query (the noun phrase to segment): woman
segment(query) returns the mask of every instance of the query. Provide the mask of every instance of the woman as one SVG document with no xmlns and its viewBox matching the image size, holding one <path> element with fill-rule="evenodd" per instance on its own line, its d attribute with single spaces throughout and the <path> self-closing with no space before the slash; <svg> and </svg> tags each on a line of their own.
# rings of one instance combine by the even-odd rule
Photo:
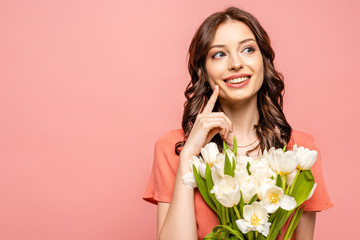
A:
<svg viewBox="0 0 360 240">
<path fill-rule="evenodd" d="M 192 79 L 185 92 L 186 100 L 181 130 L 175 130 L 171 131 L 159 139 L 156 144 L 153 171 L 144 199 L 158 204 L 157 222 L 158 226 L 158 239 L 201 239 L 213 229 L 218 223 L 217 217 L 208 207 L 197 190 L 191 190 L 185 187 L 182 182 L 182 177 L 190 171 L 189 162 L 193 155 L 199 155 L 201 147 L 212 141 L 216 142 L 221 149 L 223 139 L 230 144 L 235 135 L 238 141 L 238 155 L 259 155 L 265 148 L 286 146 L 291 149 L 294 144 L 318 150 L 311 137 L 304 133 L 292 130 L 282 111 L 282 95 L 284 87 L 282 75 L 275 70 L 273 62 L 274 54 L 268 35 L 255 18 L 247 12 L 234 7 L 230 7 L 224 11 L 215 13 L 208 17 L 200 26 L 193 38 L 189 50 L 189 71 Z M 293 238 L 305 240 L 313 238 L 316 212 L 326 209 L 332 206 L 324 186 L 319 158 L 312 168 L 318 186 L 313 196 L 305 205 L 305 210 Z"/>
</svg>

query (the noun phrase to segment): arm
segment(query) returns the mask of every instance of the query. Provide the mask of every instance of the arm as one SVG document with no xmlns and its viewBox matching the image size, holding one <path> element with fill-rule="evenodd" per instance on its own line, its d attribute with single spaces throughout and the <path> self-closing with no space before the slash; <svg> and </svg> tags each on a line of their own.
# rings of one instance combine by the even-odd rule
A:
<svg viewBox="0 0 360 240">
<path fill-rule="evenodd" d="M 207 143 L 218 133 L 225 137 L 232 128 L 231 122 L 225 114 L 220 112 L 214 113 L 212 111 L 217 99 L 219 92 L 219 88 L 216 86 L 212 95 L 202 113 L 197 115 L 196 120 L 189 136 L 181 152 L 177 171 L 171 203 L 158 202 L 158 229 L 157 231 L 159 240 L 172 240 L 176 239 L 183 240 L 195 240 L 198 238 L 195 214 L 194 195 L 194 190 L 186 187 L 185 186 L 182 181 L 183 176 L 190 171 L 189 161 L 194 155 L 198 155 L 200 153 L 200 149 Z"/>
<path fill-rule="evenodd" d="M 192 189 L 186 188 L 182 182 L 182 176 L 189 171 L 189 167 L 185 160 L 184 161 L 180 155 L 180 160 L 176 177 L 174 189 L 172 199 L 170 204 L 161 202 L 158 203 L 158 217 L 157 221 L 158 227 L 157 234 L 158 232 L 158 239 L 182 239 L 197 240 L 197 230 L 195 217 L 194 198 L 194 190 Z"/>
<path fill-rule="evenodd" d="M 292 240 L 313 240 L 315 226 L 316 216 L 316 212 L 314 211 L 304 211 L 301 217 L 298 225 L 293 235 Z"/>
</svg>

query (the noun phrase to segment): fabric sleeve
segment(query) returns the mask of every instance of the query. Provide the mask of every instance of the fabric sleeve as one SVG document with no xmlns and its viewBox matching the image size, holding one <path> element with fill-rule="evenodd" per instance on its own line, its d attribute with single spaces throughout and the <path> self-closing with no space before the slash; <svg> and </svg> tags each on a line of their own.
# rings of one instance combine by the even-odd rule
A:
<svg viewBox="0 0 360 240">
<path fill-rule="evenodd" d="M 154 156 L 152 170 L 150 178 L 147 187 L 143 196 L 143 199 L 151 203 L 156 204 L 160 201 L 170 203 L 174 186 L 177 168 L 178 160 L 179 157 L 175 154 L 175 146 L 177 139 L 173 132 L 170 132 L 159 138 L 156 142 L 154 150 Z"/>
<path fill-rule="evenodd" d="M 321 154 L 319 148 L 312 137 L 308 134 L 305 141 L 299 141 L 305 143 L 302 145 L 298 144 L 298 146 L 303 146 L 310 149 L 310 150 L 314 150 L 318 152 L 317 160 L 314 164 L 311 169 L 313 175 L 317 186 L 311 198 L 303 203 L 305 206 L 304 211 L 320 211 L 325 210 L 334 206 L 329 197 L 328 193 L 326 189 L 325 183 L 322 170 L 322 163 Z"/>
</svg>

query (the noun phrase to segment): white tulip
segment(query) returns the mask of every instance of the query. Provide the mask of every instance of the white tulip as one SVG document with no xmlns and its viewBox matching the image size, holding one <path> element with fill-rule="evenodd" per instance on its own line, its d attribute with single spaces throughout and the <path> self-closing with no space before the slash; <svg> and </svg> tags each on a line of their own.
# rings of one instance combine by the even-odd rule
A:
<svg viewBox="0 0 360 240">
<path fill-rule="evenodd" d="M 234 153 L 229 149 L 228 148 L 225 152 L 225 154 L 221 153 L 218 153 L 216 157 L 216 159 L 213 165 L 213 167 L 211 167 L 212 173 L 212 178 L 214 183 L 216 182 L 223 177 L 224 177 L 224 171 L 225 159 L 225 155 L 227 155 L 229 159 L 231 164 L 236 164 L 236 159 Z"/>
<path fill-rule="evenodd" d="M 275 186 L 275 180 L 271 179 L 265 179 L 265 180 L 261 182 L 260 186 L 257 193 L 258 197 L 261 201 L 264 199 L 266 193 L 269 188 Z"/>
<path fill-rule="evenodd" d="M 259 158 L 254 159 L 249 169 L 252 175 L 256 175 L 259 181 L 259 185 L 264 181 L 267 179 L 272 177 L 273 175 L 275 179 L 276 178 L 276 174 L 269 166 L 266 159 L 263 157 Z"/>
<path fill-rule="evenodd" d="M 183 183 L 187 188 L 191 189 L 195 189 L 194 188 L 198 187 L 198 186 L 195 179 L 194 174 L 193 172 L 188 172 L 188 173 L 184 175 L 182 181 L 183 179 Z"/>
<path fill-rule="evenodd" d="M 206 166 L 203 161 L 201 157 L 199 157 L 193 156 L 192 160 L 188 161 L 190 162 L 190 172 L 189 172 L 183 176 L 182 180 L 184 185 L 189 188 L 196 188 L 197 186 L 196 180 L 193 172 L 193 168 L 192 166 L 194 165 L 201 177 L 205 179 L 205 172 Z"/>
<path fill-rule="evenodd" d="M 242 233 L 246 234 L 250 231 L 257 231 L 264 235 L 265 237 L 269 234 L 269 230 L 271 223 L 268 222 L 268 216 L 266 211 L 264 207 L 258 202 L 256 201 L 250 205 L 245 205 L 243 209 L 243 213 L 244 219 L 240 219 L 236 220 L 236 223 Z"/>
<path fill-rule="evenodd" d="M 240 190 L 239 186 L 237 182 L 233 177 L 226 175 L 221 179 L 219 180 L 214 184 L 213 190 L 212 188 L 211 193 L 214 193 L 217 200 L 224 206 L 230 208 L 239 203 L 240 199 Z"/>
<path fill-rule="evenodd" d="M 314 183 L 313 187 L 306 200 L 308 200 L 312 197 L 315 190 L 317 186 L 317 183 Z"/>
<path fill-rule="evenodd" d="M 273 148 L 272 146 L 269 150 L 268 152 L 266 148 L 263 152 L 263 153 L 262 157 L 266 159 L 270 167 L 270 161 L 272 161 L 272 157 L 273 159 L 272 155 L 275 150 L 274 146 Z"/>
<path fill-rule="evenodd" d="M 286 180 L 287 185 L 290 186 L 292 185 L 295 177 L 298 171 L 296 168 L 294 171 L 287 175 Z"/>
<path fill-rule="evenodd" d="M 270 213 L 274 213 L 279 207 L 285 210 L 291 210 L 295 208 L 297 203 L 296 202 L 294 198 L 283 194 L 283 190 L 277 186 L 273 186 L 268 189 L 263 200 L 263 205 L 267 212 Z"/>
<path fill-rule="evenodd" d="M 245 184 L 243 184 L 241 185 L 240 190 L 242 194 L 243 199 L 245 204 L 248 204 L 254 195 L 257 194 L 258 188 L 254 182 L 249 182 Z"/>
<path fill-rule="evenodd" d="M 245 156 L 237 156 L 237 160 L 236 167 L 237 170 L 244 169 L 246 170 L 246 167 L 248 163 L 249 163 L 251 167 L 253 160 L 251 157 Z"/>
<path fill-rule="evenodd" d="M 317 158 L 317 151 L 302 147 L 297 148 L 296 144 L 295 146 L 294 144 L 294 152 L 295 152 L 298 159 L 298 169 L 303 170 L 307 170 L 311 169 Z"/>
<path fill-rule="evenodd" d="M 216 160 L 216 157 L 219 152 L 218 148 L 216 143 L 212 142 L 210 142 L 202 148 L 201 149 L 201 154 L 205 162 L 205 163 L 209 164 L 210 167 L 212 167 Z"/>
<path fill-rule="evenodd" d="M 254 173 L 260 170 L 266 169 L 270 168 L 269 167 L 268 163 L 265 157 L 261 157 L 253 159 L 253 160 L 251 164 L 249 169 L 251 173 Z"/>
<path fill-rule="evenodd" d="M 258 188 L 258 180 L 256 176 L 256 175 L 249 176 L 246 170 L 241 169 L 240 171 L 235 170 L 235 178 L 237 181 L 240 187 L 240 190 L 242 194 L 243 199 L 245 204 L 248 204 L 253 196 L 256 194 L 257 194 Z"/>
<path fill-rule="evenodd" d="M 196 165 L 195 166 L 201 177 L 205 179 L 205 175 L 206 165 L 201 157 L 193 156 L 192 160 L 190 160 L 191 171 L 193 170 L 192 167 L 192 165 Z"/>
<path fill-rule="evenodd" d="M 235 164 L 236 164 L 236 158 L 234 154 L 231 149 L 227 149 L 225 152 L 225 155 L 227 155 L 232 165 Z"/>
<path fill-rule="evenodd" d="M 216 160 L 212 168 L 211 169 L 212 179 L 214 183 L 218 181 L 218 180 L 223 178 L 224 176 L 224 170 L 225 154 L 221 153 L 218 153 L 216 157 Z"/>
<path fill-rule="evenodd" d="M 295 153 L 293 151 L 289 151 L 283 152 L 283 150 L 282 149 L 278 149 L 271 151 L 270 157 L 268 154 L 267 158 L 269 162 L 270 167 L 275 171 L 281 175 L 287 175 L 295 170 L 298 164 L 298 160 Z"/>
</svg>

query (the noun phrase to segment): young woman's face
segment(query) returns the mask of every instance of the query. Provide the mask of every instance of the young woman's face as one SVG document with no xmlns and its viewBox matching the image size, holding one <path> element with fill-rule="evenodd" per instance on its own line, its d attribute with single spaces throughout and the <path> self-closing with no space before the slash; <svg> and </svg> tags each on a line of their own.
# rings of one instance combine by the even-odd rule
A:
<svg viewBox="0 0 360 240">
<path fill-rule="evenodd" d="M 216 84 L 219 86 L 220 90 L 219 98 L 224 100 L 235 101 L 243 100 L 255 97 L 263 82 L 264 75 L 262 55 L 253 33 L 247 25 L 239 21 L 232 21 L 221 24 L 216 31 L 214 38 L 206 58 L 206 68 L 208 75 L 208 80 L 212 90 Z"/>
</svg>

